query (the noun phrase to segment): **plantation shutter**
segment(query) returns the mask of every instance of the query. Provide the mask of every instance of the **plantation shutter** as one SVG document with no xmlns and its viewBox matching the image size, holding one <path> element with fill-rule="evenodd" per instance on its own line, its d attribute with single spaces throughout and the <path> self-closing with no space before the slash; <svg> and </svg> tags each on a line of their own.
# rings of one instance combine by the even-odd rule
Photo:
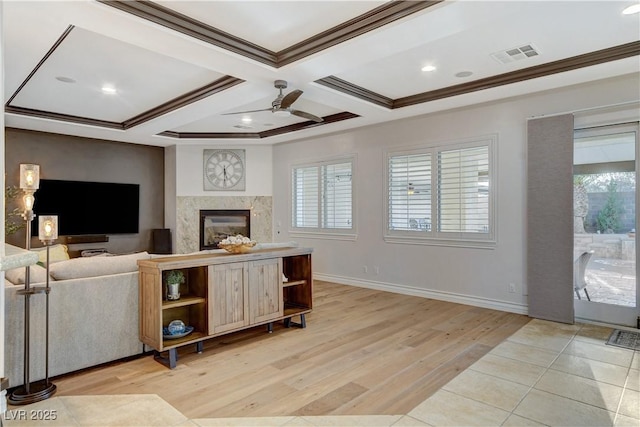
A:
<svg viewBox="0 0 640 427">
<path fill-rule="evenodd" d="M 343 159 L 339 162 L 320 162 L 316 164 L 292 168 L 292 227 L 297 228 L 304 228 L 308 231 L 329 229 L 338 230 L 353 229 L 353 188 L 352 184 L 353 158 L 347 161 Z"/>
<path fill-rule="evenodd" d="M 327 165 L 322 167 L 322 176 L 321 180 L 323 189 L 322 198 L 323 213 L 322 218 L 322 228 L 352 228 L 352 166 L 351 162 Z"/>
<path fill-rule="evenodd" d="M 294 227 L 307 228 L 319 228 L 319 169 L 316 165 L 312 167 L 294 168 L 292 172 L 292 193 L 293 208 L 292 217 L 292 223 Z"/>
<path fill-rule="evenodd" d="M 431 153 L 426 153 L 391 156 L 388 161 L 388 212 L 389 230 L 417 230 L 430 231 L 431 227 Z"/>
<path fill-rule="evenodd" d="M 440 151 L 438 155 L 438 232 L 489 233 L 489 146 L 484 146 Z"/>
</svg>

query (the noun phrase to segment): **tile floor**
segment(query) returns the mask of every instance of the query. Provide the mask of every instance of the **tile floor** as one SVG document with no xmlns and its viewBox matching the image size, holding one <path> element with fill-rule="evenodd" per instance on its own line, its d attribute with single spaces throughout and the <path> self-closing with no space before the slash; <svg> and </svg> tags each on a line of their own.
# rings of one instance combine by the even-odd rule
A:
<svg viewBox="0 0 640 427">
<path fill-rule="evenodd" d="M 189 420 L 165 401 L 154 395 L 82 396 L 57 397 L 25 407 L 12 407 L 4 416 L 4 426 L 241 426 L 633 426 L 640 427 L 640 352 L 604 345 L 612 329 L 586 324 L 568 325 L 538 320 L 533 320 L 407 414 L 391 416 L 341 416 L 197 419 Z M 36 420 L 48 416 L 55 415 L 55 420 Z"/>
</svg>

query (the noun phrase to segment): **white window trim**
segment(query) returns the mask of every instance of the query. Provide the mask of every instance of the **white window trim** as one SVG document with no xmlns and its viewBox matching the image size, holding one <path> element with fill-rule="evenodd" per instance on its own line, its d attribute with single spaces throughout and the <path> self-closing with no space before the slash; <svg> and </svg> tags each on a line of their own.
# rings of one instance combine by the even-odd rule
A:
<svg viewBox="0 0 640 427">
<path fill-rule="evenodd" d="M 316 239 L 353 241 L 357 240 L 357 214 L 357 195 L 356 184 L 357 158 L 356 154 L 350 154 L 346 155 L 336 156 L 314 161 L 309 161 L 302 163 L 291 164 L 289 167 L 288 192 L 289 195 L 288 200 L 289 233 L 292 237 Z M 320 228 L 300 228 L 294 227 L 292 222 L 293 204 L 292 196 L 293 192 L 293 184 L 291 176 L 294 169 L 299 168 L 320 166 L 351 162 L 352 168 L 351 167 L 352 178 L 351 182 L 352 202 L 352 229 Z"/>
<path fill-rule="evenodd" d="M 497 243 L 497 196 L 498 174 L 497 166 L 498 152 L 498 133 L 450 141 L 443 141 L 385 151 L 383 161 L 384 181 L 383 196 L 383 238 L 386 243 L 421 245 L 464 247 L 469 248 L 494 249 Z M 442 151 L 477 147 L 480 146 L 489 146 L 489 200 L 489 233 L 440 232 L 436 232 L 437 216 L 432 214 L 432 231 L 389 230 L 389 202 L 388 198 L 389 190 L 389 157 L 411 154 L 431 153 L 432 163 L 432 209 L 437 210 L 437 152 Z"/>
</svg>

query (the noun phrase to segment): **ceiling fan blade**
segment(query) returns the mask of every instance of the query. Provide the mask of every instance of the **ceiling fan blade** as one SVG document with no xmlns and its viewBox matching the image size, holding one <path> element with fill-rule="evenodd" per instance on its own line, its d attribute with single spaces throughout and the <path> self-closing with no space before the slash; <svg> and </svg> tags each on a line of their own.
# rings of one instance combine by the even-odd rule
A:
<svg viewBox="0 0 640 427">
<path fill-rule="evenodd" d="M 269 108 L 265 109 L 255 110 L 236 112 L 220 114 L 223 115 L 227 115 L 242 114 L 246 114 L 250 113 L 268 111 L 272 111 L 272 108 Z"/>
<path fill-rule="evenodd" d="M 280 103 L 280 108 L 285 109 L 289 108 L 302 94 L 304 92 L 300 90 L 295 90 L 285 95 L 282 99 Z"/>
<path fill-rule="evenodd" d="M 323 122 L 322 118 L 306 112 L 297 110 L 290 110 L 290 113 L 296 116 L 305 118 L 313 121 L 318 123 Z"/>
</svg>

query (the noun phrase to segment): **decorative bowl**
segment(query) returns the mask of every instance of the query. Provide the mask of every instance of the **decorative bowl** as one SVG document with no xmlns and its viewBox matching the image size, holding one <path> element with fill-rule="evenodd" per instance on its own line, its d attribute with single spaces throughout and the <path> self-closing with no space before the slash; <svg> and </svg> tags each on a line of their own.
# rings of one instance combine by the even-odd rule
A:
<svg viewBox="0 0 640 427">
<path fill-rule="evenodd" d="M 171 334 L 180 334 L 184 332 L 186 328 L 186 327 L 183 321 L 179 320 L 174 320 L 169 323 L 167 329 L 170 335 Z"/>
<path fill-rule="evenodd" d="M 219 243 L 217 247 L 224 249 L 229 252 L 235 254 L 240 254 L 249 252 L 256 244 L 257 242 L 253 241 L 248 243 Z"/>
<path fill-rule="evenodd" d="M 186 326 L 184 331 L 180 333 L 170 333 L 167 327 L 163 328 L 163 338 L 171 340 L 172 339 L 178 339 L 186 336 L 190 334 L 194 331 L 194 327 L 192 326 Z"/>
</svg>

